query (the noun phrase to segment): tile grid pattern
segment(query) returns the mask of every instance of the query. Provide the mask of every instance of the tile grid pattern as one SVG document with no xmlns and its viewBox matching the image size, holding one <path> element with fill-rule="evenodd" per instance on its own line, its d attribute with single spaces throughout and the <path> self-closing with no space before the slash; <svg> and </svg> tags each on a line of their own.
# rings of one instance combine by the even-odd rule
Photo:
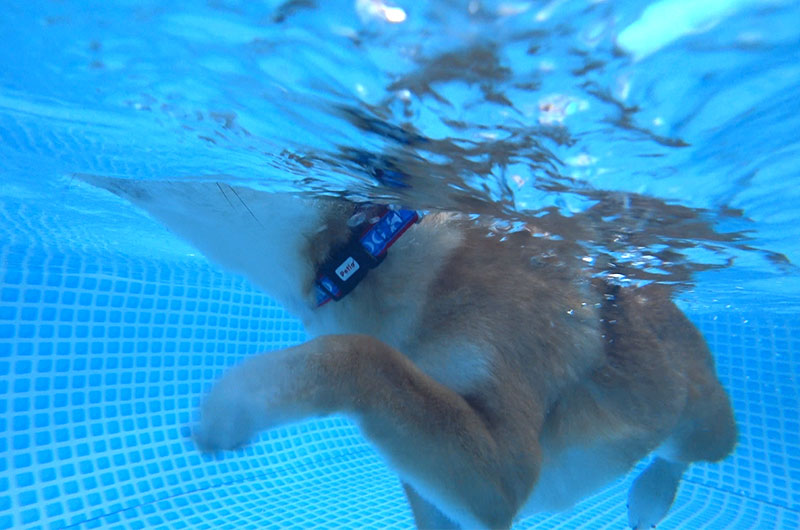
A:
<svg viewBox="0 0 800 530">
<path fill-rule="evenodd" d="M 184 433 L 201 395 L 226 368 L 256 351 L 284 347 L 304 339 L 300 325 L 241 279 L 218 272 L 203 263 L 158 266 L 112 255 L 96 258 L 27 249 L 0 247 L 0 528 L 146 528 L 339 527 L 408 528 L 412 522 L 398 482 L 349 422 L 337 417 L 268 432 L 242 452 L 214 460 L 199 456 Z M 691 527 L 736 528 L 789 528 L 800 527 L 800 461 L 798 379 L 800 368 L 800 321 L 795 318 L 747 319 L 739 315 L 697 315 L 695 319 L 717 354 L 719 372 L 733 398 L 742 435 L 738 451 L 721 465 L 694 467 L 682 486 L 676 508 L 662 528 L 677 528 L 691 520 Z M 536 516 L 519 522 L 518 528 L 619 527 L 625 522 L 625 479 L 566 514 Z"/>
</svg>

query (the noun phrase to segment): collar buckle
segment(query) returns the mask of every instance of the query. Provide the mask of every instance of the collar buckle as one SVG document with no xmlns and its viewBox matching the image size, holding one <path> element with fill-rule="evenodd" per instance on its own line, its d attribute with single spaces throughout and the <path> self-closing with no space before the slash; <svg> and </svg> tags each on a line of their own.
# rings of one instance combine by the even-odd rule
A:
<svg viewBox="0 0 800 530">
<path fill-rule="evenodd" d="M 317 306 L 321 306 L 332 300 L 340 300 L 354 289 L 370 270 L 380 265 L 386 256 L 388 249 L 410 226 L 418 221 L 420 217 L 416 211 L 399 209 L 395 210 L 380 206 L 380 216 L 361 230 L 355 229 L 346 243 L 334 249 L 330 257 L 318 269 L 315 283 Z"/>
<path fill-rule="evenodd" d="M 322 287 L 332 299 L 337 301 L 349 294 L 366 275 L 369 270 L 379 265 L 385 257 L 386 253 L 376 257 L 367 252 L 358 239 L 352 238 L 343 246 L 338 248 L 320 268 L 318 272 L 318 285 Z"/>
</svg>

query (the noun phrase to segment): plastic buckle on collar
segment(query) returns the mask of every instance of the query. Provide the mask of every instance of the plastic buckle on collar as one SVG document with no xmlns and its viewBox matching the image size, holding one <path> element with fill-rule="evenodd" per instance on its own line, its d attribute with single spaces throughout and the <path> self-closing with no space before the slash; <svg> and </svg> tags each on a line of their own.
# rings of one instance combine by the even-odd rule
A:
<svg viewBox="0 0 800 530">
<path fill-rule="evenodd" d="M 352 231 L 348 241 L 332 250 L 331 255 L 317 270 L 315 286 L 317 308 L 323 306 L 331 300 L 340 300 L 353 290 L 367 274 L 369 270 L 378 266 L 384 259 L 389 248 L 408 228 L 420 219 L 420 214 L 414 210 L 394 209 L 385 206 L 359 205 L 354 211 L 372 216 L 369 221 L 364 220 Z"/>
<path fill-rule="evenodd" d="M 334 290 L 324 282 L 319 283 L 334 300 L 339 300 L 351 292 L 355 287 L 367 274 L 369 270 L 379 265 L 385 257 L 386 253 L 376 257 L 367 252 L 358 238 L 351 238 L 346 245 L 337 249 L 319 272 L 319 278 L 325 278 L 334 284 Z"/>
</svg>

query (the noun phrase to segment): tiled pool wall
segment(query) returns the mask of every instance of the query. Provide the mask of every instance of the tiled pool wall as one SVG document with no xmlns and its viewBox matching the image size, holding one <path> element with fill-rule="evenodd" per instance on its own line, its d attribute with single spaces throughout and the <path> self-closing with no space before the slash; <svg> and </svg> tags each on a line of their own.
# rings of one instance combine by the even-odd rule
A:
<svg viewBox="0 0 800 530">
<path fill-rule="evenodd" d="M 171 263 L 132 258 L 107 252 L 85 254 L 11 242 L 0 246 L 0 528 L 158 528 L 335 527 L 408 528 L 413 524 L 398 482 L 349 422 L 336 417 L 267 432 L 243 451 L 216 459 L 200 456 L 185 434 L 200 398 L 225 369 L 255 352 L 285 347 L 305 339 L 301 325 L 243 279 L 217 270 L 199 258 Z M 800 528 L 800 317 L 757 314 L 691 314 L 716 355 L 720 377 L 732 396 L 741 437 L 736 453 L 719 465 L 695 465 L 687 474 L 672 513 L 660 528 Z M 625 498 L 629 477 L 565 514 L 536 516 L 519 522 L 518 528 L 623 528 L 626 521 Z"/>
</svg>

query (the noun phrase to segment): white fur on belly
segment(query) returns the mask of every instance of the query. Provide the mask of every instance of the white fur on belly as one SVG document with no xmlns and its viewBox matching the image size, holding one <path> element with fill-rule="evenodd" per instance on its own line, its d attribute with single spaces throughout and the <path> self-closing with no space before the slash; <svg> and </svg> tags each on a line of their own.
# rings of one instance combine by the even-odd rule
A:
<svg viewBox="0 0 800 530">
<path fill-rule="evenodd" d="M 612 446 L 608 444 L 598 444 L 590 446 L 568 448 L 554 455 L 545 451 L 540 475 L 534 490 L 519 514 L 524 516 L 543 511 L 561 511 L 567 509 L 603 487 L 628 471 L 629 465 L 620 458 Z"/>
</svg>

